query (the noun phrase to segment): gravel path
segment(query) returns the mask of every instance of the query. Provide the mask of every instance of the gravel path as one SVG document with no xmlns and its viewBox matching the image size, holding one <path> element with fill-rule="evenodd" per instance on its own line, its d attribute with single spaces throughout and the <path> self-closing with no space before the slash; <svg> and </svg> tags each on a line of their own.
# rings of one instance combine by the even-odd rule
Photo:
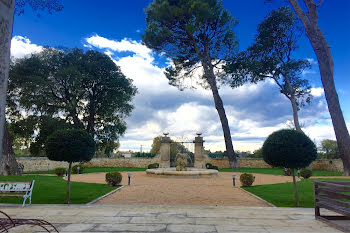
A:
<svg viewBox="0 0 350 233">
<path fill-rule="evenodd" d="M 131 186 L 126 186 L 119 191 L 97 202 L 97 204 L 125 204 L 134 205 L 139 204 L 162 205 L 199 205 L 222 206 L 268 206 L 266 203 L 258 199 L 238 188 L 232 188 L 232 173 L 224 172 L 220 172 L 218 177 L 204 178 L 192 178 L 162 177 L 150 176 L 143 172 L 132 172 Z M 292 177 L 288 177 L 272 175 L 259 174 L 255 174 L 255 180 L 254 185 L 280 183 L 292 181 Z M 105 173 L 97 173 L 93 174 L 72 175 L 72 181 L 88 182 L 93 183 L 105 183 Z M 123 178 L 122 184 L 127 185 L 127 172 L 122 172 Z M 237 173 L 236 184 L 239 188 L 240 184 L 239 180 L 239 173 Z"/>
</svg>

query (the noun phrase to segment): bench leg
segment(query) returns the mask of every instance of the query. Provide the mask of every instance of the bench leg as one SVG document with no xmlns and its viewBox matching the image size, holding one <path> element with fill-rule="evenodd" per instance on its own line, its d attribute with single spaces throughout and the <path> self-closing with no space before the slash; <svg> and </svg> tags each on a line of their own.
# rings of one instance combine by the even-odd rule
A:
<svg viewBox="0 0 350 233">
<path fill-rule="evenodd" d="M 24 199 L 22 207 L 24 207 L 26 202 L 27 196 L 24 196 Z"/>
</svg>

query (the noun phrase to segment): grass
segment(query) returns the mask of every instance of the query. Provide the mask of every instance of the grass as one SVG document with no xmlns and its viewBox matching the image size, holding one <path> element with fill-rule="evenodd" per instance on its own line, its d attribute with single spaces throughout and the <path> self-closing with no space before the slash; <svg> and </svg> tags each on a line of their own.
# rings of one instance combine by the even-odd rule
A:
<svg viewBox="0 0 350 233">
<path fill-rule="evenodd" d="M 106 172 L 123 171 L 144 171 L 147 169 L 145 168 L 130 168 L 112 167 L 89 167 L 84 169 L 83 173 L 95 173 Z M 23 174 L 54 174 L 54 170 L 51 170 L 47 171 L 42 171 L 26 172 Z"/>
<path fill-rule="evenodd" d="M 239 172 L 254 173 L 265 174 L 280 175 L 284 175 L 284 169 L 282 168 L 243 168 L 237 169 L 223 168 L 218 170 L 221 172 Z M 312 170 L 312 175 L 315 176 L 340 176 L 343 174 L 340 172 L 329 171 L 321 170 Z"/>
<path fill-rule="evenodd" d="M 264 185 L 259 185 L 248 187 L 244 187 L 244 189 L 252 193 L 273 204 L 278 207 L 295 207 L 294 191 L 294 187 L 292 182 L 285 183 L 274 184 Z M 300 206 L 299 207 L 311 208 L 314 207 L 313 186 L 313 180 L 321 180 L 319 179 L 304 179 L 297 182 Z M 346 180 L 348 179 L 320 179 L 322 180 Z"/>
<path fill-rule="evenodd" d="M 67 181 L 66 181 L 59 177 L 53 176 L 27 175 L 22 176 L 0 176 L 0 181 L 30 181 L 35 180 L 32 197 L 32 204 L 62 204 L 65 202 L 67 185 Z M 71 182 L 71 189 L 70 198 L 71 204 L 84 204 L 96 199 L 101 196 L 111 191 L 118 187 L 111 187 L 105 184 L 86 183 L 78 182 Z M 23 198 L 19 197 L 0 197 L 0 203 L 14 203 L 19 204 L 23 202 Z"/>
</svg>

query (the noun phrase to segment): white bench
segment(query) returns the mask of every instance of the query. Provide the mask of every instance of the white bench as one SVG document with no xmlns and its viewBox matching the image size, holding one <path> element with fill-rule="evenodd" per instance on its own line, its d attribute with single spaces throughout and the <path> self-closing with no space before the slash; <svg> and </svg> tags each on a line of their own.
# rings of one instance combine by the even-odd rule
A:
<svg viewBox="0 0 350 233">
<path fill-rule="evenodd" d="M 24 207 L 27 199 L 29 198 L 29 202 L 31 206 L 31 200 L 32 192 L 35 180 L 31 181 L 33 182 L 0 182 L 0 197 L 23 197 L 24 199 L 22 207 Z"/>
</svg>

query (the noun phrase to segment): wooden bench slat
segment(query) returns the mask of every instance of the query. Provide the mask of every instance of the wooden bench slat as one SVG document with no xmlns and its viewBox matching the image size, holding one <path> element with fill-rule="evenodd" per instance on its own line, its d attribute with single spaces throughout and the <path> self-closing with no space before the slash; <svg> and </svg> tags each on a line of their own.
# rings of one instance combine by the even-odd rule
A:
<svg viewBox="0 0 350 233">
<path fill-rule="evenodd" d="M 318 195 L 317 197 L 316 195 L 316 200 L 326 202 L 328 202 L 334 205 L 338 205 L 344 207 L 350 208 L 350 202 L 346 202 L 335 199 L 329 198 L 328 196 L 322 195 Z"/>
<path fill-rule="evenodd" d="M 333 211 L 350 217 L 350 209 L 345 207 L 337 206 L 330 204 L 326 202 L 317 202 L 317 206 L 322 207 L 320 208 L 325 208 Z"/>
<path fill-rule="evenodd" d="M 337 192 L 331 189 L 325 188 L 316 188 L 315 190 L 317 194 L 320 194 L 325 195 L 331 198 L 345 199 L 350 200 L 350 195 L 345 194 Z"/>
<path fill-rule="evenodd" d="M 23 195 L 19 195 L 13 194 L 15 195 L 7 194 L 1 194 L 0 197 L 23 197 Z"/>
<path fill-rule="evenodd" d="M 350 192 L 350 186 L 346 186 L 341 184 L 337 184 L 324 182 L 318 182 L 316 183 L 320 186 L 323 186 L 327 188 L 331 188 L 333 191 L 346 192 Z"/>
</svg>

